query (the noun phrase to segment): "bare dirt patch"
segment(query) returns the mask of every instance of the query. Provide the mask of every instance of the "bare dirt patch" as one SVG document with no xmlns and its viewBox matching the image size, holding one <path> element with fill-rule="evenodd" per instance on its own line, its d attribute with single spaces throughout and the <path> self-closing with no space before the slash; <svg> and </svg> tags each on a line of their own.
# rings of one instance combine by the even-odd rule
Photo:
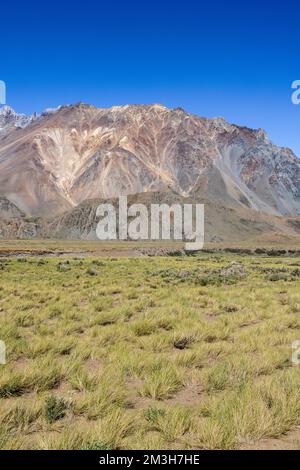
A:
<svg viewBox="0 0 300 470">
<path fill-rule="evenodd" d="M 294 429 L 290 431 L 286 434 L 277 438 L 265 439 L 241 446 L 241 450 L 300 450 L 300 425 Z"/>
</svg>

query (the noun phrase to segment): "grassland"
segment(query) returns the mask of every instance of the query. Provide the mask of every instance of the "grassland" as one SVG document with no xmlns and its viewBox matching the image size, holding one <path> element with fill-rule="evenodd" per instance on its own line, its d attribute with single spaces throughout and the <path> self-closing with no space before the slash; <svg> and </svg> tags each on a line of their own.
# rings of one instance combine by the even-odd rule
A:
<svg viewBox="0 0 300 470">
<path fill-rule="evenodd" d="M 184 248 L 184 243 L 179 241 L 110 241 L 88 240 L 71 240 L 49 239 L 22 239 L 10 240 L 0 239 L 0 256 L 17 254 L 38 255 L 44 256 L 48 254 L 60 256 L 65 254 L 76 255 L 107 257 L 108 256 L 137 256 L 142 250 L 180 250 Z M 291 237 L 276 233 L 262 234 L 259 238 L 249 239 L 238 243 L 234 242 L 230 243 L 226 242 L 216 243 L 205 243 L 205 250 L 221 251 L 226 250 L 240 251 L 263 249 L 270 251 L 278 250 L 293 251 L 300 251 L 300 237 Z"/>
<path fill-rule="evenodd" d="M 291 359 L 293 341 L 300 339 L 300 256 L 243 255 L 203 253 L 195 256 L 147 257 L 45 257 L 0 258 L 0 337 L 7 345 L 7 365 L 0 365 L 0 449 L 232 449 L 251 445 L 257 441 L 279 437 L 300 423 L 300 367 L 293 366 Z"/>
</svg>

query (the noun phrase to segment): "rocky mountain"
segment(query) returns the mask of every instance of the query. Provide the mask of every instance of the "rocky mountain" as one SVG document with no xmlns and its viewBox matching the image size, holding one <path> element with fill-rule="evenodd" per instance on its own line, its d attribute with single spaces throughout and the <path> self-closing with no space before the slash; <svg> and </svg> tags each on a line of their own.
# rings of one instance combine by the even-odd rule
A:
<svg viewBox="0 0 300 470">
<path fill-rule="evenodd" d="M 5 105 L 5 106 L 0 107 L 0 138 L 12 131 L 15 128 L 24 128 L 33 122 L 37 117 L 37 113 L 30 116 L 25 115 L 16 113 L 10 106 Z"/>
<path fill-rule="evenodd" d="M 236 208 L 228 207 L 223 203 L 202 198 L 202 202 L 205 206 L 205 241 L 216 243 L 225 242 L 234 243 L 252 239 L 257 241 L 268 234 L 269 237 L 280 233 L 283 237 L 292 238 L 300 236 L 300 222 L 299 218 L 280 217 L 258 212 L 252 209 L 240 207 Z M 99 205 L 104 200 L 94 199 L 85 201 L 73 209 L 62 214 L 43 221 L 40 231 L 43 237 L 51 237 L 63 239 L 84 239 L 97 240 L 96 229 L 99 218 L 96 213 Z M 166 204 L 170 205 L 178 203 L 185 204 L 194 204 L 198 202 L 192 197 L 183 197 L 174 192 L 151 192 L 128 196 L 128 206 L 137 203 L 143 203 L 148 209 L 148 223 L 151 227 L 151 204 Z M 118 214 L 118 199 L 110 199 L 104 201 L 113 204 Z"/>
<path fill-rule="evenodd" d="M 205 242 L 216 244 L 233 244 L 237 245 L 244 241 L 246 241 L 255 247 L 279 243 L 290 247 L 299 245 L 300 229 L 300 218 L 276 216 L 242 207 L 235 208 L 229 207 L 221 202 L 207 200 L 203 198 L 201 202 L 205 204 Z M 31 217 L 19 216 L 12 212 L 11 205 L 4 204 L 4 211 L 1 212 L 1 202 L 0 205 L 0 239 L 35 238 L 85 240 L 97 240 L 96 230 L 99 219 L 97 215 L 97 209 L 100 203 L 108 202 L 114 205 L 118 214 L 118 198 L 106 200 L 94 199 L 85 201 L 74 208 L 60 215 L 49 217 Z M 170 205 L 178 203 L 190 204 L 198 202 L 190 197 L 184 198 L 174 192 L 149 192 L 128 196 L 128 204 L 143 203 L 148 209 L 149 218 L 148 223 L 150 228 L 151 222 L 151 203 L 159 204 L 166 203 Z"/>
<path fill-rule="evenodd" d="M 132 105 L 100 109 L 88 105 L 78 104 L 47 111 L 39 117 L 21 117 L 8 108 L 0 114 L 0 185 L 0 197 L 5 197 L 28 216 L 53 216 L 69 210 L 87 200 L 100 198 L 105 199 L 129 194 L 174 192 L 180 197 L 189 197 L 199 201 L 203 199 L 237 209 L 250 209 L 273 215 L 300 216 L 300 161 L 290 149 L 274 146 L 262 129 L 255 130 L 230 124 L 221 118 L 208 119 L 190 114 L 179 108 L 169 109 L 161 105 Z"/>
<path fill-rule="evenodd" d="M 25 215 L 15 204 L 11 203 L 8 199 L 4 198 L 0 198 L 0 218 L 8 219 L 15 218 L 24 217 Z"/>
</svg>

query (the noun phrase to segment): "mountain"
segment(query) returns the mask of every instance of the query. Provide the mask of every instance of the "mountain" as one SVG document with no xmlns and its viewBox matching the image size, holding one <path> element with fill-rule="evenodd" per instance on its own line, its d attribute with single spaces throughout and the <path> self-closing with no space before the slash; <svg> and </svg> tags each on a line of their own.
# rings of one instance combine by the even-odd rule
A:
<svg viewBox="0 0 300 470">
<path fill-rule="evenodd" d="M 222 203 L 202 198 L 202 202 L 205 206 L 205 242 L 219 242 L 234 243 L 252 239 L 257 241 L 266 235 L 275 237 L 278 233 L 287 238 L 299 238 L 300 232 L 300 222 L 298 218 L 281 217 L 258 212 L 247 208 L 231 208 Z M 99 219 L 96 214 L 99 204 L 105 201 L 98 199 L 84 201 L 73 209 L 63 214 L 44 220 L 40 229 L 41 237 L 67 239 L 86 239 L 97 240 L 96 229 Z M 166 204 L 170 205 L 178 203 L 185 204 L 194 204 L 198 201 L 190 197 L 181 197 L 176 192 L 151 192 L 128 196 L 128 206 L 138 203 L 144 204 L 148 209 L 149 216 L 148 220 L 149 228 L 151 225 L 151 204 Z M 118 214 L 118 199 L 104 200 L 114 205 Z"/>
<path fill-rule="evenodd" d="M 8 199 L 4 198 L 0 198 L 0 218 L 11 219 L 11 218 L 15 218 L 24 217 L 25 215 L 15 204 L 11 203 Z"/>
<path fill-rule="evenodd" d="M 15 128 L 24 128 L 34 121 L 37 117 L 36 113 L 30 116 L 22 114 L 18 114 L 10 107 L 6 105 L 1 107 L 0 108 L 0 138 L 12 131 Z"/>
<path fill-rule="evenodd" d="M 300 229 L 300 218 L 276 216 L 241 207 L 237 208 L 229 207 L 220 202 L 212 201 L 203 198 L 201 202 L 205 204 L 205 242 L 216 244 L 223 243 L 238 246 L 241 242 L 245 241 L 252 246 L 260 246 L 278 244 L 289 247 L 299 245 Z M 74 208 L 60 215 L 49 217 L 32 218 L 21 216 L 6 215 L 0 211 L 0 239 L 35 238 L 86 240 L 97 240 L 96 229 L 99 219 L 96 214 L 99 203 L 108 202 L 114 205 L 118 214 L 118 198 L 106 200 L 94 199 L 85 201 Z M 142 203 L 148 208 L 149 220 L 149 228 L 151 224 L 151 203 L 160 204 L 165 203 L 170 205 L 176 203 L 189 204 L 198 202 L 190 197 L 185 198 L 174 192 L 149 192 L 128 196 L 128 206 L 137 203 Z"/>
<path fill-rule="evenodd" d="M 76 105 L 62 106 L 55 110 L 49 110 L 40 116 L 25 117 L 18 115 L 8 108 L 0 115 L 0 197 L 6 198 L 28 216 L 54 216 L 70 210 L 87 200 L 100 198 L 105 199 L 131 194 L 172 192 L 183 198 L 188 197 L 199 202 L 203 199 L 236 209 L 249 209 L 276 216 L 300 216 L 300 161 L 290 149 L 275 146 L 261 129 L 255 130 L 227 123 L 223 118 L 208 119 L 190 114 L 180 108 L 170 109 L 158 104 L 117 106 L 107 109 L 101 109 L 80 103 Z"/>
</svg>

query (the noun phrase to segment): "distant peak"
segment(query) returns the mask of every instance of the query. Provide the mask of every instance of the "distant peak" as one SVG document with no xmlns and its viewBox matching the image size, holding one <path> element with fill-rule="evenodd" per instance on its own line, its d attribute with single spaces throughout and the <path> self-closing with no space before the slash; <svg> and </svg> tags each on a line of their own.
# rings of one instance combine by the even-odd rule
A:
<svg viewBox="0 0 300 470">
<path fill-rule="evenodd" d="M 11 114 L 15 115 L 17 114 L 12 107 L 11 107 L 7 105 L 3 105 L 5 106 L 0 106 L 0 114 L 2 115 L 6 115 Z"/>
<path fill-rule="evenodd" d="M 255 131 L 258 139 L 261 140 L 265 141 L 263 142 L 269 143 L 270 141 L 269 137 L 267 133 L 264 129 L 260 128 Z"/>
</svg>

